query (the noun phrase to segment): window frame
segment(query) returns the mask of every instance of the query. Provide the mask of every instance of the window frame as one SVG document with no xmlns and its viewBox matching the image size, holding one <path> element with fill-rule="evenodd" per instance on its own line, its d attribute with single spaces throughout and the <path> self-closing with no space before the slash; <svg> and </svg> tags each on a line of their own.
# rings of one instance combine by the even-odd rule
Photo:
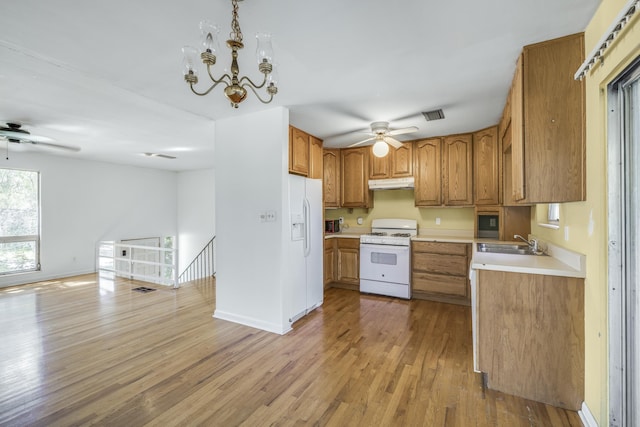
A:
<svg viewBox="0 0 640 427">
<path fill-rule="evenodd" d="M 26 172 L 35 173 L 37 178 L 36 180 L 37 184 L 37 234 L 33 235 L 28 235 L 8 236 L 0 235 L 0 244 L 11 243 L 34 242 L 35 247 L 34 268 L 6 271 L 0 271 L 0 277 L 3 277 L 11 275 L 31 273 L 41 271 L 41 213 L 42 209 L 41 200 L 41 172 L 35 170 L 3 167 L 2 170 Z"/>
</svg>

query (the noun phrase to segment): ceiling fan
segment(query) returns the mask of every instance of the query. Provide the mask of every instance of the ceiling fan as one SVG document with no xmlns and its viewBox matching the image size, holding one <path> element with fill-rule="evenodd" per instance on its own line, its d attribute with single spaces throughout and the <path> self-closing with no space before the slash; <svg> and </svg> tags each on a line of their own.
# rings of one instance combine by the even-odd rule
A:
<svg viewBox="0 0 640 427">
<path fill-rule="evenodd" d="M 0 139 L 4 139 L 9 142 L 16 143 L 29 143 L 38 146 L 43 146 L 57 149 L 61 149 L 76 152 L 80 151 L 79 147 L 72 146 L 53 143 L 54 139 L 49 137 L 34 135 L 22 128 L 22 125 L 18 123 L 6 123 L 6 125 L 0 125 Z"/>
<path fill-rule="evenodd" d="M 393 137 L 393 136 L 411 133 L 418 131 L 418 127 L 413 126 L 399 129 L 389 129 L 389 123 L 384 121 L 379 121 L 371 123 L 371 132 L 366 132 L 371 136 L 366 139 L 351 145 L 348 147 L 354 147 L 370 141 L 375 141 L 373 144 L 373 153 L 378 157 L 383 157 L 388 153 L 390 145 L 397 149 L 401 147 L 402 143 Z"/>
</svg>

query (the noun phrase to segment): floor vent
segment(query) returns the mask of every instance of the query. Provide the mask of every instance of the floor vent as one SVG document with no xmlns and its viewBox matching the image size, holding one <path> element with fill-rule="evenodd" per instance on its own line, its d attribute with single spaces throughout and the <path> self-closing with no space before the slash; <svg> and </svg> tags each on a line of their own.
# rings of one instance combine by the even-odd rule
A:
<svg viewBox="0 0 640 427">
<path fill-rule="evenodd" d="M 142 293 L 146 293 L 151 292 L 156 290 L 157 289 L 142 286 L 141 287 L 133 288 L 133 291 L 141 292 Z"/>
</svg>

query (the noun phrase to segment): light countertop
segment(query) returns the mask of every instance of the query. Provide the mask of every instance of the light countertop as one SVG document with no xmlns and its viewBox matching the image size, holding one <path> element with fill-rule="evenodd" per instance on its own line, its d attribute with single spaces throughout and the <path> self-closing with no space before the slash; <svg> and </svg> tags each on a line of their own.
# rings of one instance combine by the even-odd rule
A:
<svg viewBox="0 0 640 427">
<path fill-rule="evenodd" d="M 547 247 L 547 256 L 505 254 L 477 252 L 476 244 L 473 245 L 473 254 L 471 262 L 471 269 L 480 270 L 487 270 L 534 274 L 582 278 L 586 278 L 586 256 L 548 243 L 540 242 Z"/>
<path fill-rule="evenodd" d="M 472 256 L 470 268 L 476 270 L 489 270 L 521 273 L 583 278 L 586 277 L 585 262 L 585 256 L 566 249 L 542 242 L 547 248 L 547 256 L 524 255 L 504 254 L 477 252 L 476 243 L 489 241 L 485 239 L 475 239 L 470 232 L 462 230 L 429 230 L 411 238 L 412 241 L 416 241 L 472 244 Z M 350 238 L 359 239 L 361 235 L 370 232 L 365 228 L 354 228 L 337 233 L 325 234 L 325 239 L 338 238 Z"/>
<path fill-rule="evenodd" d="M 340 232 L 336 233 L 326 233 L 324 236 L 325 239 L 340 238 L 354 238 L 359 239 L 362 234 L 366 234 L 363 232 Z"/>
</svg>

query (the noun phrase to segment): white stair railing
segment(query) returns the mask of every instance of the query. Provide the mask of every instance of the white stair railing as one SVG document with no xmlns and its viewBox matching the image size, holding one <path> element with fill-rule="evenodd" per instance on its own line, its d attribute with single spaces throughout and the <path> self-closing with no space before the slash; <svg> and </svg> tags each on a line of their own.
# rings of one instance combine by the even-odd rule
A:
<svg viewBox="0 0 640 427">
<path fill-rule="evenodd" d="M 165 248 L 154 246 L 139 245 L 121 242 L 109 241 L 100 241 L 97 246 L 96 263 L 99 271 L 111 272 L 117 276 L 158 284 L 172 286 L 179 289 L 177 262 L 177 250 L 173 248 Z"/>
<path fill-rule="evenodd" d="M 200 252 L 178 277 L 178 282 L 183 283 L 194 280 L 205 278 L 214 277 L 215 275 L 215 235 L 204 247 Z"/>
</svg>

